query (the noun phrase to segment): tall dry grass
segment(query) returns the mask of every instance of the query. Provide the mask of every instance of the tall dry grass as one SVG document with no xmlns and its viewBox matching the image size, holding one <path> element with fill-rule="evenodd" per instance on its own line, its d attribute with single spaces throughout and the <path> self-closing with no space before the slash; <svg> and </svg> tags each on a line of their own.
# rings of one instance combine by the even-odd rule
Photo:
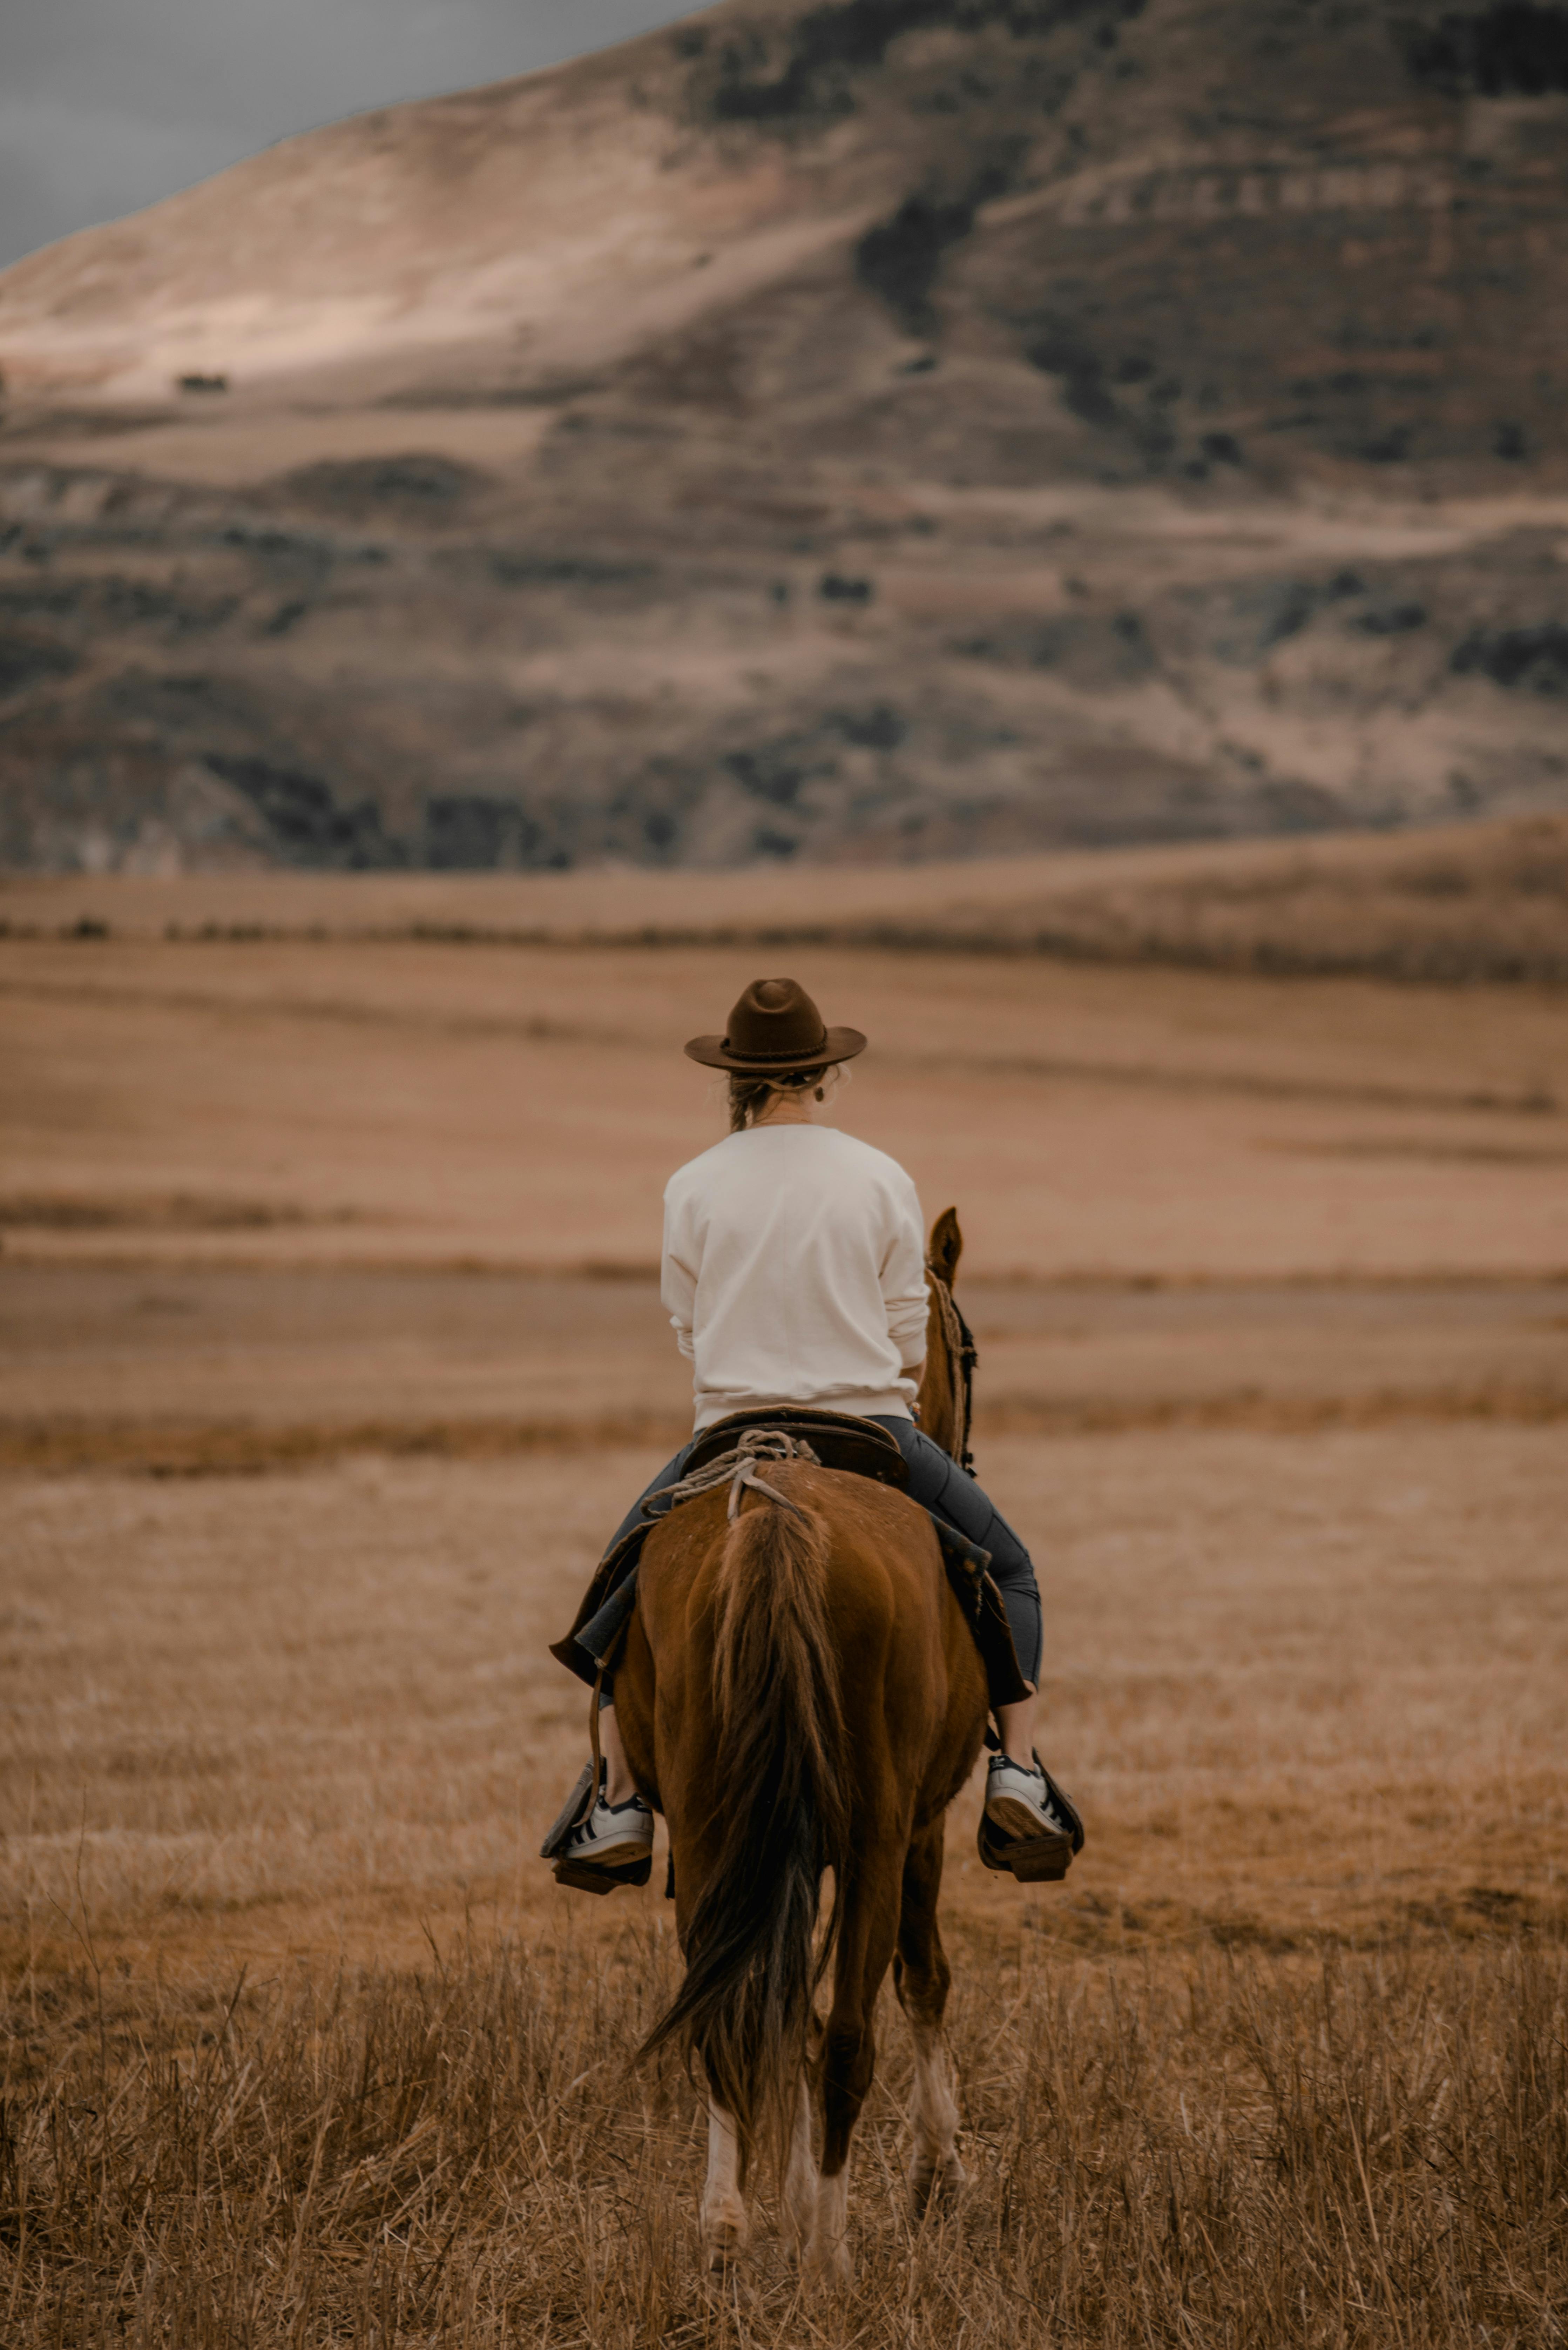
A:
<svg viewBox="0 0 1568 2350">
<path fill-rule="evenodd" d="M 638 1930 L 591 1959 L 568 1942 L 433 1953 L 423 1974 L 306 1976 L 173 1993 L 87 1973 L 12 1993 L 4 2143 L 3 2337 L 10 2350 L 260 2345 L 770 2345 L 1156 2344 L 1340 2345 L 1559 2345 L 1568 2311 L 1568 1952 L 1547 1940 L 1336 1954 L 1310 1966 L 1218 1953 L 1062 1971 L 1033 1951 L 964 1967 L 953 2018 L 971 2182 L 956 2209 L 912 2227 L 900 2191 L 907 2043 L 889 2007 L 879 2076 L 856 2151 L 853 2287 L 805 2302 L 765 2212 L 755 2251 L 717 2280 L 701 2269 L 693 2228 L 701 2123 L 678 2072 L 628 2073 L 629 2052 L 670 1984 L 669 1935 Z"/>
</svg>

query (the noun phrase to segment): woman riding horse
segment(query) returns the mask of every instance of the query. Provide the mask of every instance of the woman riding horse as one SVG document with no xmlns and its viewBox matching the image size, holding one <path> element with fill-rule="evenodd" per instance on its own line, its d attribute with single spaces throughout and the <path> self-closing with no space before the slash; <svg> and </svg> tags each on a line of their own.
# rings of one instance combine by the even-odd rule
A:
<svg viewBox="0 0 1568 2350">
<path fill-rule="evenodd" d="M 730 1075 L 731 1134 L 672 1176 L 666 1191 L 661 1291 L 682 1353 L 694 1365 L 695 1435 L 653 1479 L 617 1530 L 617 1543 L 643 1520 L 642 1503 L 680 1482 L 695 1443 L 712 1423 L 757 1409 L 805 1405 L 868 1419 L 895 1440 L 908 1468 L 908 1493 L 990 1554 L 1029 1697 L 996 1710 L 1002 1749 L 990 1759 L 985 1812 L 999 1844 L 1066 1832 L 1033 1757 L 1032 1731 L 1042 1647 L 1041 1601 L 1028 1552 L 981 1489 L 915 1422 L 929 1314 L 924 1227 L 913 1181 L 896 1161 L 862 1141 L 815 1123 L 827 1073 L 864 1051 L 867 1039 L 852 1027 L 826 1028 L 812 998 L 793 980 L 755 981 L 732 1010 L 726 1035 L 691 1039 L 686 1055 Z M 637 1791 L 607 1685 L 598 1721 L 605 1771 L 593 1804 L 563 1848 L 574 1860 L 618 1870 L 645 1857 L 652 1847 L 653 1813 Z"/>
</svg>

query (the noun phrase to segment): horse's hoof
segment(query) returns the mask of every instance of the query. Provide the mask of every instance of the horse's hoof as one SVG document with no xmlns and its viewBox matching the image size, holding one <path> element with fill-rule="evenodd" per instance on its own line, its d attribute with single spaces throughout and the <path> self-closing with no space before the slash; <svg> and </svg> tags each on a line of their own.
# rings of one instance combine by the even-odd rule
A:
<svg viewBox="0 0 1568 2350">
<path fill-rule="evenodd" d="M 801 2263 L 803 2276 L 809 2283 L 822 2287 L 846 2286 L 853 2281 L 854 2264 L 847 2241 L 842 2237 L 828 2243 L 814 2237 L 805 2246 Z"/>
<path fill-rule="evenodd" d="M 853 2280 L 857 2266 L 848 2251 L 848 2237 L 842 2228 L 823 2228 L 818 2210 L 818 2223 L 806 2240 L 806 2247 L 799 2257 L 799 2271 L 805 2284 L 846 2284 Z"/>
<path fill-rule="evenodd" d="M 956 2153 L 951 2153 L 938 2160 L 917 2158 L 912 2161 L 909 2175 L 912 2215 L 919 2220 L 933 2204 L 940 2206 L 954 2202 L 967 2181 L 967 2172 Z"/>
<path fill-rule="evenodd" d="M 705 2221 L 702 2230 L 702 2242 L 707 2265 L 711 2271 L 721 2269 L 744 2252 L 749 2238 L 749 2221 L 743 2213 L 726 2213 Z"/>
</svg>

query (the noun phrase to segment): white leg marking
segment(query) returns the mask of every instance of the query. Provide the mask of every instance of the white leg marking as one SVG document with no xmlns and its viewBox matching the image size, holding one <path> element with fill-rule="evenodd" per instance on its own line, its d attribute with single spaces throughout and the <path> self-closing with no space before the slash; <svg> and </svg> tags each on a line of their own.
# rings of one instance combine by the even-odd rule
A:
<svg viewBox="0 0 1568 2350">
<path fill-rule="evenodd" d="M 749 2234 L 749 2218 L 739 2186 L 738 2140 L 732 2117 L 710 2095 L 708 2163 L 701 2208 L 701 2235 L 711 2265 L 716 2265 L 743 2250 Z"/>
<path fill-rule="evenodd" d="M 848 2158 L 844 2168 L 836 2177 L 818 2179 L 812 2231 L 804 2263 L 810 2273 L 822 2282 L 848 2282 L 854 2271 L 846 2239 L 847 2215 Z"/>
<path fill-rule="evenodd" d="M 916 2213 L 921 2213 L 933 2195 L 954 2194 L 965 2182 L 966 2174 L 955 2148 L 959 2119 L 952 2063 L 939 2024 L 911 2020 L 915 2055 L 915 2075 L 912 2108 L 915 2141 L 909 2176 Z"/>
<path fill-rule="evenodd" d="M 784 2188 L 785 2232 L 798 2257 L 804 2254 L 811 2234 L 816 2207 L 817 2174 L 812 2141 L 812 2100 L 807 2078 L 804 2069 L 798 2085 L 793 2134 Z"/>
</svg>

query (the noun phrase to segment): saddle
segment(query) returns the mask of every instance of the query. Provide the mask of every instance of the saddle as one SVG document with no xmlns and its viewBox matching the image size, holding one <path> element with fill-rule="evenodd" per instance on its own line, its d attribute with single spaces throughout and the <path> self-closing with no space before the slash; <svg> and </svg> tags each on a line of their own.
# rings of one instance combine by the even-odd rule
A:
<svg viewBox="0 0 1568 2350">
<path fill-rule="evenodd" d="M 908 1488 L 908 1469 L 896 1440 L 870 1420 L 815 1407 L 780 1406 L 732 1414 L 711 1426 L 694 1446 L 686 1463 L 686 1474 L 691 1477 L 733 1448 L 742 1431 L 755 1429 L 769 1434 L 781 1434 L 808 1445 L 819 1466 L 862 1475 L 901 1491 Z"/>
<path fill-rule="evenodd" d="M 753 1429 L 807 1445 L 819 1466 L 870 1478 L 897 1491 L 907 1490 L 908 1469 L 896 1440 L 868 1420 L 815 1408 L 784 1406 L 734 1414 L 707 1429 L 686 1461 L 686 1478 L 694 1478 L 736 1446 L 742 1433 Z M 634 1527 L 604 1555 L 566 1635 L 549 1648 L 554 1658 L 591 1687 L 613 1663 L 636 1604 L 636 1567 L 646 1537 L 676 1503 L 655 1493 L 644 1505 L 648 1522 Z M 990 1572 L 990 1554 L 929 1511 L 949 1580 L 985 1667 L 992 1707 L 1019 1702 L 1030 1690 L 1022 1674 L 1001 1594 Z"/>
</svg>

